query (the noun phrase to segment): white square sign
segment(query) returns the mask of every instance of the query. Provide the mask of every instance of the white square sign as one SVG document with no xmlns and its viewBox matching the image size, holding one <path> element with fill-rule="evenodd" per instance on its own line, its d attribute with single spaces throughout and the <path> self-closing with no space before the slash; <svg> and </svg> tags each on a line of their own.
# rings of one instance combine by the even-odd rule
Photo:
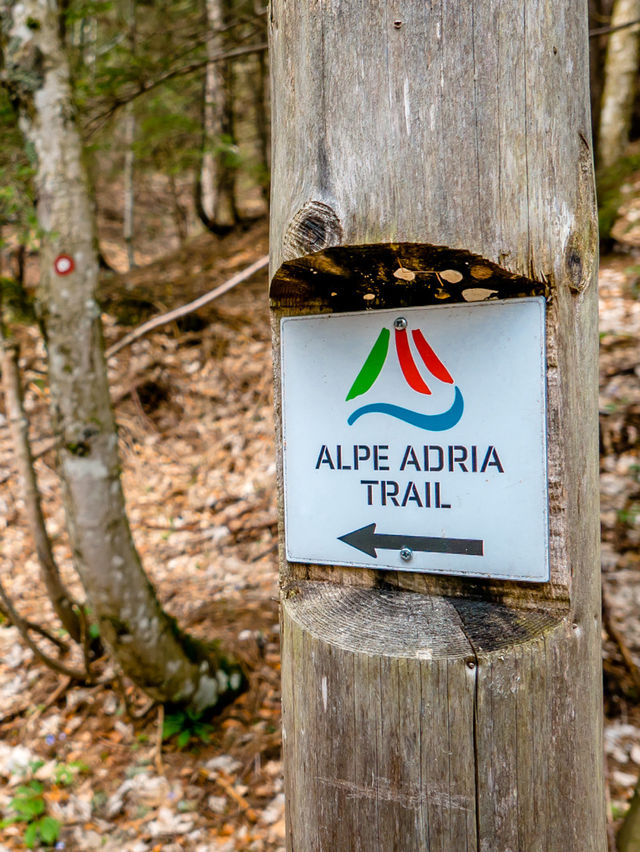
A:
<svg viewBox="0 0 640 852">
<path fill-rule="evenodd" d="M 545 386 L 545 299 L 521 298 L 514 300 L 286 318 L 281 320 L 286 554 L 289 561 L 543 582 L 549 579 Z"/>
</svg>

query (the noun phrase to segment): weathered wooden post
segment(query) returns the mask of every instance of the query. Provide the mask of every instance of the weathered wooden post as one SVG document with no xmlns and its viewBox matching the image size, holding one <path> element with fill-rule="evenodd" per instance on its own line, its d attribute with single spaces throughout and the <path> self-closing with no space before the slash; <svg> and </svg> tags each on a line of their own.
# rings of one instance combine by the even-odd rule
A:
<svg viewBox="0 0 640 852">
<path fill-rule="evenodd" d="M 414 1 L 272 0 L 270 13 L 274 134 L 271 252 L 271 290 L 280 457 L 283 696 L 288 848 L 297 852 L 445 850 L 584 852 L 606 849 L 602 770 L 597 467 L 597 241 L 587 91 L 587 14 L 583 0 Z"/>
</svg>

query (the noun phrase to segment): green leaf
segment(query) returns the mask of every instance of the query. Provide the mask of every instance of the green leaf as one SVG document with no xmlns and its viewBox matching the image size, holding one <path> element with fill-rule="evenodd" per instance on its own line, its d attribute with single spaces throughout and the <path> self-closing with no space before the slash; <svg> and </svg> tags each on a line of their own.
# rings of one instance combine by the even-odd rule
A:
<svg viewBox="0 0 640 852">
<path fill-rule="evenodd" d="M 177 744 L 180 749 L 184 748 L 189 742 L 191 738 L 191 733 L 189 729 L 185 730 L 182 730 L 178 736 L 177 740 Z"/>
<path fill-rule="evenodd" d="M 45 811 L 45 801 L 40 797 L 32 797 L 30 798 L 17 798 L 12 800 L 11 805 L 17 813 L 25 816 L 30 819 L 40 815 Z"/>
<path fill-rule="evenodd" d="M 162 738 L 167 739 L 179 732 L 184 728 L 186 720 L 185 714 L 181 712 L 169 715 L 165 717 L 163 725 Z"/>
<path fill-rule="evenodd" d="M 51 845 L 55 842 L 60 832 L 61 824 L 58 820 L 50 816 L 44 816 L 37 824 L 38 829 L 43 842 L 46 844 Z"/>
<path fill-rule="evenodd" d="M 28 848 L 33 848 L 38 838 L 38 828 L 37 823 L 31 823 L 27 828 L 24 835 L 23 839 L 25 844 Z"/>
</svg>

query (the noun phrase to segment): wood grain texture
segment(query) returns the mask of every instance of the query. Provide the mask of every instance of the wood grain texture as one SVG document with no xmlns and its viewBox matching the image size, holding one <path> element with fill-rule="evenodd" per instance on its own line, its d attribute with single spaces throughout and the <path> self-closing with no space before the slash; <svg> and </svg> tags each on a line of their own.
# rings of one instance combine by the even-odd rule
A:
<svg viewBox="0 0 640 852">
<path fill-rule="evenodd" d="M 490 269 L 487 286 L 508 297 L 539 292 L 547 297 L 547 396 L 551 584 L 525 584 L 289 564 L 281 553 L 283 597 L 283 693 L 288 839 L 289 850 L 476 850 L 480 852 L 601 852 L 606 848 L 602 765 L 597 440 L 597 241 L 587 88 L 588 76 L 586 3 L 512 0 L 496 3 L 401 0 L 272 0 L 270 15 L 274 124 L 271 259 L 276 415 L 280 421 L 279 318 L 288 315 L 464 300 L 463 287 L 443 286 L 424 270 L 445 268 L 455 260 L 466 276 L 478 263 Z M 392 273 L 401 265 L 416 271 L 415 280 L 398 282 Z"/>
</svg>

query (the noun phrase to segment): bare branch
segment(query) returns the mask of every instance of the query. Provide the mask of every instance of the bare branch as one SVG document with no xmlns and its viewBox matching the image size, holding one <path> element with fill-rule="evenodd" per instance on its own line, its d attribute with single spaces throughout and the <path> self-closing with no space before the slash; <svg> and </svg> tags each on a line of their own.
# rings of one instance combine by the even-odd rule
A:
<svg viewBox="0 0 640 852">
<path fill-rule="evenodd" d="M 29 530 L 34 543 L 42 577 L 54 610 L 71 637 L 78 642 L 80 638 L 80 624 L 76 613 L 73 608 L 74 603 L 60 576 L 46 528 L 39 489 L 33 466 L 33 459 L 28 432 L 28 422 L 24 411 L 22 390 L 19 371 L 17 345 L 6 338 L 3 329 L 0 327 L 0 352 L 2 368 L 2 381 L 7 418 L 15 456 Z"/>
<path fill-rule="evenodd" d="M 609 26 L 597 28 L 589 31 L 589 38 L 593 38 L 602 35 L 606 35 L 640 24 L 640 19 L 636 19 L 616 26 Z"/>
<path fill-rule="evenodd" d="M 107 349 L 105 355 L 109 359 L 124 348 L 153 330 L 187 315 L 204 306 L 219 297 L 267 266 L 269 260 L 268 256 L 263 256 L 248 267 L 238 273 L 221 285 L 193 301 L 187 304 L 153 318 L 138 327 Z"/>
<path fill-rule="evenodd" d="M 256 45 L 235 48 L 216 55 L 210 58 L 196 61 L 187 65 L 169 70 L 154 80 L 141 83 L 138 88 L 127 94 L 116 99 L 108 108 L 94 116 L 86 125 L 86 129 L 89 135 L 97 131 L 103 123 L 125 105 L 170 80 L 175 78 L 189 75 L 205 67 L 212 62 L 216 63 L 223 62 L 236 57 L 264 51 L 268 49 L 268 45 L 264 42 Z"/>
<path fill-rule="evenodd" d="M 41 650 L 39 646 L 30 638 L 28 624 L 20 615 L 14 607 L 1 582 L 0 583 L 0 599 L 11 620 L 20 633 L 24 641 L 38 659 L 54 671 L 77 681 L 86 682 L 86 673 L 69 667 L 54 659 Z"/>
</svg>

